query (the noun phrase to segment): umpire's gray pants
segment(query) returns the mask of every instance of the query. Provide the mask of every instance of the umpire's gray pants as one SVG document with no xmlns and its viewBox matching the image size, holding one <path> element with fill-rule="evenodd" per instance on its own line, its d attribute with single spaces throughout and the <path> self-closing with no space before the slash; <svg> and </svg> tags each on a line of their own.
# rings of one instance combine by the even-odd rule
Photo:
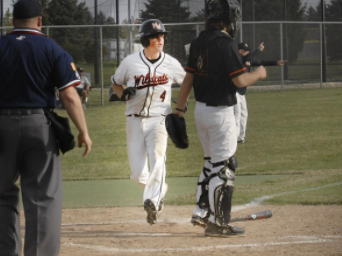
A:
<svg viewBox="0 0 342 256">
<path fill-rule="evenodd" d="M 24 256 L 58 256 L 60 248 L 60 236 L 62 205 L 62 177 L 58 146 L 51 127 L 44 114 L 33 114 L 24 116 L 8 115 L 0 115 L 0 256 L 20 256 L 22 251 L 21 232 L 19 217 L 19 189 L 15 183 L 20 175 L 20 181 L 25 217 L 25 233 Z"/>
</svg>

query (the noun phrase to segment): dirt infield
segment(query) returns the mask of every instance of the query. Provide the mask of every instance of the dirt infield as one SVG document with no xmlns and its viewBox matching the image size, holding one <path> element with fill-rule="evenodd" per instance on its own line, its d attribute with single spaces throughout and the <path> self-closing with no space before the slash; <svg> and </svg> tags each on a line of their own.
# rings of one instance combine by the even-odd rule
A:
<svg viewBox="0 0 342 256">
<path fill-rule="evenodd" d="M 227 238 L 217 238 L 205 237 L 203 228 L 191 226 L 190 219 L 193 206 L 167 206 L 158 220 L 158 224 L 151 226 L 145 222 L 146 215 L 142 207 L 89 208 L 85 209 L 64 209 L 63 214 L 61 244 L 61 256 L 127 255 L 155 256 L 160 255 L 195 255 L 202 256 L 236 253 L 236 255 L 261 255 L 265 256 L 272 255 L 342 255 L 342 206 L 299 206 L 295 205 L 281 206 L 258 206 L 250 208 L 239 206 L 233 208 L 232 218 L 239 217 L 256 212 L 270 209 L 274 215 L 268 219 L 239 222 L 235 224 L 244 227 L 247 233 L 245 237 Z"/>
</svg>

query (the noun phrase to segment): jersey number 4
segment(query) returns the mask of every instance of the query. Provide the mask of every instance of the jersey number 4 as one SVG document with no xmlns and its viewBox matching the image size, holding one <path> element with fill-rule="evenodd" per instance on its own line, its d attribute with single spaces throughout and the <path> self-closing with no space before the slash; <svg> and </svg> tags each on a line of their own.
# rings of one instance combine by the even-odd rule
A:
<svg viewBox="0 0 342 256">
<path fill-rule="evenodd" d="M 166 91 L 165 91 L 160 95 L 160 100 L 161 98 L 163 103 L 164 102 L 166 94 Z"/>
</svg>

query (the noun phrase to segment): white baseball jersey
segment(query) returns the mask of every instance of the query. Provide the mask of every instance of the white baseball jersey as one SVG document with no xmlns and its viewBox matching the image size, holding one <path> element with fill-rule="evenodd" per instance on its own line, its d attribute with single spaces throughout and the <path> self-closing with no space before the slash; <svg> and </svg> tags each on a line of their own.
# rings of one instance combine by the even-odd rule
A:
<svg viewBox="0 0 342 256">
<path fill-rule="evenodd" d="M 178 60 L 163 52 L 161 52 L 161 56 L 159 60 L 153 64 L 144 56 L 144 51 L 140 51 L 126 57 L 122 62 L 112 77 L 112 82 L 118 85 L 125 85 L 128 87 L 136 87 L 136 95 L 132 96 L 126 103 L 125 115 L 137 114 L 143 116 L 156 116 L 171 114 L 171 85 L 174 83 L 181 84 L 185 76 L 185 72 Z"/>
</svg>

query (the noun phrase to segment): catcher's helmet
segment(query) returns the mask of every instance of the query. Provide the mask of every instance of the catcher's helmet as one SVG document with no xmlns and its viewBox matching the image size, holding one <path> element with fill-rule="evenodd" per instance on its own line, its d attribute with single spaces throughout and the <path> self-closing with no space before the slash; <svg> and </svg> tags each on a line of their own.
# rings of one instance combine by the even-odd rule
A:
<svg viewBox="0 0 342 256">
<path fill-rule="evenodd" d="M 207 5 L 207 15 L 208 19 L 209 19 L 213 18 L 226 20 L 229 24 L 230 23 L 232 28 L 231 35 L 234 39 L 236 37 L 238 29 L 239 29 L 239 24 L 238 22 L 241 17 L 241 11 L 239 2 L 236 0 L 208 0 Z"/>
</svg>

